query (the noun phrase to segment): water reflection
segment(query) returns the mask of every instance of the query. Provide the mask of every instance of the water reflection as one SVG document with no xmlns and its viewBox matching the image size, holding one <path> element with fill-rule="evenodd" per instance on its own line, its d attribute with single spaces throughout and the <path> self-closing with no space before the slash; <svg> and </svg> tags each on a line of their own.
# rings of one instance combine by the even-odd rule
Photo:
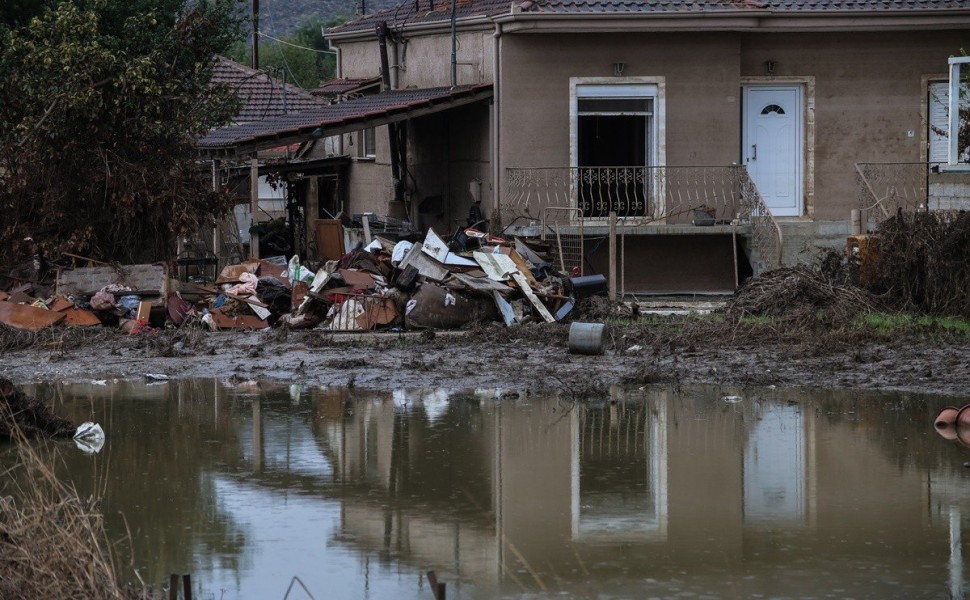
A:
<svg viewBox="0 0 970 600">
<path fill-rule="evenodd" d="M 124 511 L 143 578 L 160 583 L 169 572 L 192 572 L 205 597 L 280 598 L 295 574 L 320 598 L 430 598 L 422 573 L 433 568 L 449 585 L 449 598 L 483 598 L 567 594 L 574 597 L 963 597 L 963 531 L 970 515 L 970 487 L 962 470 L 965 450 L 936 436 L 930 425 L 942 399 L 826 392 L 774 393 L 728 405 L 717 388 L 615 390 L 600 403 L 578 407 L 545 396 L 505 400 L 494 390 L 446 394 L 438 390 L 372 392 L 200 381 L 152 385 L 124 382 L 109 386 L 44 386 L 36 393 L 54 397 L 60 411 L 77 420 L 101 421 L 108 435 L 104 452 L 92 458 L 65 447 L 66 470 L 84 494 L 103 484 L 108 527 L 117 534 L 126 530 L 118 511 Z"/>
</svg>

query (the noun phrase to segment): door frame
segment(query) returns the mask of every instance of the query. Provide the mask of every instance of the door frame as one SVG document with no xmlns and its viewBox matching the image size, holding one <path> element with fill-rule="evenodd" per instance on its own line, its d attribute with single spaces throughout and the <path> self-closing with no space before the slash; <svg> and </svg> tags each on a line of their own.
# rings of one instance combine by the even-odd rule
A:
<svg viewBox="0 0 970 600">
<path fill-rule="evenodd" d="M 797 87 L 800 95 L 801 125 L 800 129 L 801 175 L 798 187 L 799 216 L 775 218 L 788 220 L 805 219 L 814 220 L 815 216 L 815 82 L 815 76 L 788 76 L 782 77 L 768 76 L 766 77 L 741 77 L 741 88 L 740 133 L 741 145 L 739 149 L 739 164 L 746 164 L 744 160 L 745 145 L 747 141 L 747 131 L 745 113 L 747 105 L 747 92 L 748 88 L 767 87 Z"/>
</svg>

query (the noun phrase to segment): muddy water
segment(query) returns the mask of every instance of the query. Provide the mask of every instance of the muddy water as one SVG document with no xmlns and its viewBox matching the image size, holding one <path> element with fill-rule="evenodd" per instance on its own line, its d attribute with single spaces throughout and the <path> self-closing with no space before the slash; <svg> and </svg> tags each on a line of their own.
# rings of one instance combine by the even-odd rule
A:
<svg viewBox="0 0 970 600">
<path fill-rule="evenodd" d="M 591 404 L 577 407 L 555 399 L 488 390 L 449 394 L 425 390 L 378 393 L 353 389 L 285 387 L 197 380 L 148 385 L 142 382 L 40 386 L 32 392 L 53 399 L 57 411 L 75 420 L 102 423 L 108 438 L 101 454 L 90 456 L 64 444 L 65 471 L 83 494 L 103 488 L 107 524 L 114 537 L 130 529 L 136 565 L 144 581 L 161 583 L 170 572 L 192 573 L 201 598 L 282 599 L 295 575 L 317 599 L 431 599 L 424 573 L 432 568 L 447 585 L 448 598 L 930 598 L 963 597 L 970 560 L 970 471 L 962 467 L 970 451 L 938 436 L 929 423 L 944 400 L 924 397 L 801 391 L 764 391 L 725 401 L 726 391 L 713 388 L 619 390 Z M 310 597 L 295 588 L 289 598 Z"/>
</svg>

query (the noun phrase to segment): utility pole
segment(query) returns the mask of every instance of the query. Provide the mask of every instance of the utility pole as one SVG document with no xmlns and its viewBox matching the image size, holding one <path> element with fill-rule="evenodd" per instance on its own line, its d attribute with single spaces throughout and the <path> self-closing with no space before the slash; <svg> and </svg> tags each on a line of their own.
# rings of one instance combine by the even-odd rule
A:
<svg viewBox="0 0 970 600">
<path fill-rule="evenodd" d="M 255 71 L 259 69 L 259 0 L 252 0 L 252 24 L 253 28 L 252 39 L 252 67 Z"/>
</svg>

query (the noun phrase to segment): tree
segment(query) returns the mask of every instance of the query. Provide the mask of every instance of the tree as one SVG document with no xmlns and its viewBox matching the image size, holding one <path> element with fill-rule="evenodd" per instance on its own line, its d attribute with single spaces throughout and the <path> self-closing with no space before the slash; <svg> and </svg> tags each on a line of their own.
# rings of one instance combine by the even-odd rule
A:
<svg viewBox="0 0 970 600">
<path fill-rule="evenodd" d="M 229 89 L 210 85 L 214 54 L 223 52 L 241 31 L 237 0 L 58 0 L 24 26 L 11 17 L 0 37 L 0 134 L 0 263 L 16 261 L 37 250 L 53 257 L 64 251 L 124 262 L 155 260 L 172 256 L 175 237 L 207 225 L 231 206 L 226 195 L 214 193 L 196 161 L 195 140 L 211 128 L 229 122 L 236 106 Z"/>
<path fill-rule="evenodd" d="M 279 38 L 280 41 L 269 39 L 260 40 L 260 69 L 309 90 L 318 86 L 320 82 L 332 78 L 336 68 L 335 55 L 330 52 L 329 42 L 322 37 L 321 29 L 341 24 L 345 21 L 341 16 L 328 20 L 314 18 L 303 22 L 293 34 Z M 239 41 L 232 46 L 227 55 L 238 62 L 245 64 L 251 64 L 251 45 L 244 41 Z"/>
</svg>

